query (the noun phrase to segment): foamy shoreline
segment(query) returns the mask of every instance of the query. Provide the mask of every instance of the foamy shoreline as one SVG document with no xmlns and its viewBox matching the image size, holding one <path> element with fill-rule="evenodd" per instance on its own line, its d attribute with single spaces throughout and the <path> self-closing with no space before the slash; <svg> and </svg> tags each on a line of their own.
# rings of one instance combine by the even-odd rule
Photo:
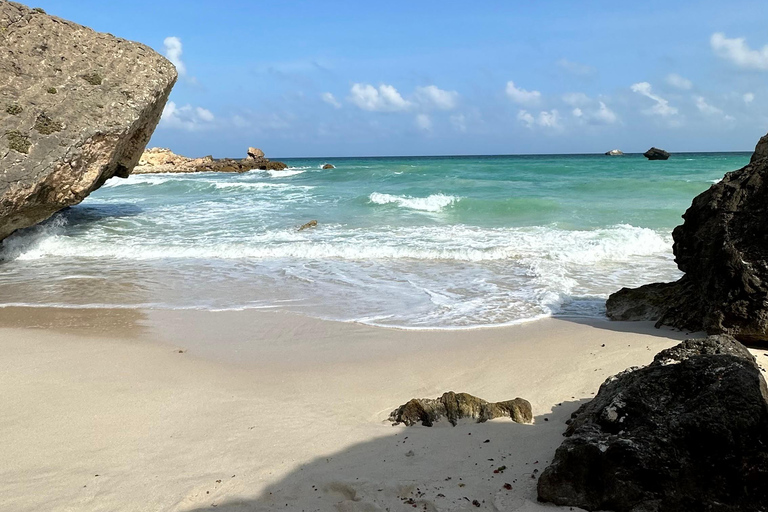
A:
<svg viewBox="0 0 768 512">
<path fill-rule="evenodd" d="M 1 507 L 17 510 L 343 510 L 412 509 L 409 499 L 422 510 L 477 510 L 470 502 L 477 499 L 481 510 L 536 510 L 545 506 L 535 503 L 535 477 L 551 459 L 571 411 L 594 394 L 605 378 L 631 366 L 649 362 L 654 354 L 684 338 L 685 333 L 654 329 L 647 323 L 586 322 L 550 318 L 516 326 L 468 331 L 405 331 L 318 320 L 287 313 L 263 311 L 227 312 L 2 308 L 0 312 L 0 334 L 5 352 L 0 367 L 5 413 L 0 422 L 0 456 L 6 462 L 0 472 Z M 393 427 L 385 420 L 391 409 L 413 397 L 434 397 L 447 390 L 465 391 L 493 401 L 523 396 L 533 404 L 534 425 L 519 425 L 506 420 L 433 429 Z M 492 473 L 501 464 L 509 468 L 502 474 Z"/>
</svg>

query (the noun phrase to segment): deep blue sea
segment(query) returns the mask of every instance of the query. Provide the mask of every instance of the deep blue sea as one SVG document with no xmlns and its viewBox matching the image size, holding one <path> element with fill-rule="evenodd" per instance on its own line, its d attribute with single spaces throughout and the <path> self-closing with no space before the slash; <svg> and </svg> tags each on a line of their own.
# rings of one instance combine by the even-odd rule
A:
<svg viewBox="0 0 768 512">
<path fill-rule="evenodd" d="M 671 232 L 694 197 L 731 171 L 748 164 L 750 153 L 675 154 L 667 161 L 647 161 L 641 154 L 616 157 L 593 155 L 289 159 L 286 171 L 254 171 L 242 174 L 160 174 L 113 178 L 81 204 L 61 212 L 43 224 L 5 239 L 0 254 L 0 305 L 218 309 L 275 308 L 325 318 L 407 328 L 465 328 L 514 323 L 552 315 L 602 317 L 606 296 L 621 287 L 674 279 L 680 275 L 673 261 Z M 316 218 L 318 227 L 298 232 L 299 226 Z M 335 169 L 321 170 L 324 163 L 334 163 Z"/>
</svg>

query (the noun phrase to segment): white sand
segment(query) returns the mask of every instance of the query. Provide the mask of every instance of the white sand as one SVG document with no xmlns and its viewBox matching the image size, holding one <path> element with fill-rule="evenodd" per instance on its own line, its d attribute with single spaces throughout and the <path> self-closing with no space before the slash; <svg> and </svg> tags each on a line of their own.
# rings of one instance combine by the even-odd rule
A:
<svg viewBox="0 0 768 512">
<path fill-rule="evenodd" d="M 0 404 L 0 510 L 29 511 L 279 510 L 340 511 L 415 510 L 541 510 L 554 508 L 536 503 L 536 476 L 551 460 L 571 411 L 593 395 L 605 378 L 630 366 L 649 363 L 655 353 L 685 337 L 685 333 L 654 329 L 646 323 L 577 323 L 564 320 L 547 320 L 512 327 L 463 331 L 401 331 L 322 321 L 276 312 L 203 313 L 199 312 L 73 311 L 7 309 L 0 312 Z M 507 420 L 431 428 L 392 426 L 385 420 L 392 409 L 413 397 L 435 397 L 448 390 L 468 392 L 492 401 L 523 397 L 533 404 L 535 424 L 519 425 Z M 501 465 L 508 467 L 503 473 L 492 473 Z"/>
</svg>

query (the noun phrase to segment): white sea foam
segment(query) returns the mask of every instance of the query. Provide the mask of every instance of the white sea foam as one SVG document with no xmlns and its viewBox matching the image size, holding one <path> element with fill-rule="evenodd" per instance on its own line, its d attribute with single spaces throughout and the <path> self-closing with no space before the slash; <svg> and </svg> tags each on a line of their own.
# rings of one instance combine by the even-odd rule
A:
<svg viewBox="0 0 768 512">
<path fill-rule="evenodd" d="M 306 169 L 289 168 L 284 170 L 267 170 L 266 172 L 272 177 L 277 178 L 281 178 L 293 176 L 301 174 L 306 172 Z"/>
<path fill-rule="evenodd" d="M 103 186 L 108 188 L 121 186 L 140 185 L 157 185 L 168 182 L 175 179 L 172 174 L 152 175 L 146 175 L 143 174 L 139 175 L 132 175 L 127 178 L 120 178 L 114 177 L 106 181 Z"/>
<path fill-rule="evenodd" d="M 460 200 L 461 199 L 454 196 L 439 194 L 434 194 L 427 197 L 421 197 L 399 196 L 375 192 L 369 195 L 370 202 L 378 205 L 395 204 L 399 207 L 429 212 L 438 212 Z"/>
</svg>

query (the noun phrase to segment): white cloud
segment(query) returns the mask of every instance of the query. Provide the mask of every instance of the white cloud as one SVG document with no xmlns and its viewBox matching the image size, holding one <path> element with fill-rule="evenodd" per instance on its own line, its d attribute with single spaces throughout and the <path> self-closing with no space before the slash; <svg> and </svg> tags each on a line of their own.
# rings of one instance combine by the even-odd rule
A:
<svg viewBox="0 0 768 512">
<path fill-rule="evenodd" d="M 668 84 L 678 89 L 685 90 L 689 90 L 693 87 L 693 83 L 689 80 L 675 73 L 672 73 L 667 76 L 666 80 Z"/>
<path fill-rule="evenodd" d="M 543 111 L 539 113 L 537 120 L 537 124 L 544 127 L 555 128 L 560 128 L 560 119 L 559 114 L 557 110 L 554 109 L 550 111 Z"/>
<path fill-rule="evenodd" d="M 704 97 L 698 96 L 694 97 L 695 103 L 699 111 L 707 115 L 711 115 L 722 114 L 723 112 L 722 110 L 707 103 Z"/>
<path fill-rule="evenodd" d="M 768 44 L 759 50 L 753 50 L 747 44 L 745 38 L 735 38 L 729 39 L 722 33 L 716 33 L 711 36 L 710 44 L 713 50 L 718 56 L 729 61 L 738 66 L 744 68 L 762 70 L 768 70 Z"/>
<path fill-rule="evenodd" d="M 426 131 L 430 131 L 432 128 L 432 121 L 428 115 L 422 113 L 417 115 L 415 119 L 416 125 L 420 129 Z"/>
<path fill-rule="evenodd" d="M 168 128 L 181 129 L 189 131 L 194 131 L 204 129 L 212 126 L 215 119 L 214 114 L 210 111 L 201 107 L 194 107 L 188 104 L 178 108 L 175 102 L 170 101 L 165 105 L 159 126 Z"/>
<path fill-rule="evenodd" d="M 669 105 L 669 101 L 653 93 L 651 84 L 647 82 L 642 82 L 631 85 L 631 90 L 636 93 L 646 97 L 657 103 L 646 113 L 655 114 L 664 117 L 672 116 L 678 114 L 678 109 Z"/>
<path fill-rule="evenodd" d="M 195 110 L 199 119 L 205 122 L 210 122 L 214 121 L 214 116 L 212 112 L 204 108 L 197 106 Z"/>
<path fill-rule="evenodd" d="M 336 99 L 332 93 L 328 92 L 325 92 L 321 94 L 321 99 L 325 102 L 331 105 L 335 108 L 337 108 L 337 109 L 342 107 L 341 103 Z"/>
<path fill-rule="evenodd" d="M 581 108 L 580 108 L 577 107 L 572 110 L 572 115 L 575 117 L 580 118 L 584 116 L 583 112 Z"/>
<path fill-rule="evenodd" d="M 516 103 L 524 105 L 533 105 L 538 104 L 541 98 L 541 93 L 538 91 L 528 91 L 524 89 L 516 87 L 513 81 L 508 81 L 506 87 L 506 94 Z"/>
<path fill-rule="evenodd" d="M 466 118 L 464 114 L 458 114 L 450 116 L 450 121 L 455 130 L 464 133 L 467 131 Z"/>
<path fill-rule="evenodd" d="M 752 102 L 754 100 L 755 96 L 753 93 L 749 92 L 743 95 L 743 99 L 744 103 L 748 104 Z"/>
<path fill-rule="evenodd" d="M 349 100 L 361 109 L 369 111 L 387 111 L 391 112 L 408 110 L 412 107 L 412 103 L 404 99 L 399 93 L 396 88 L 390 85 L 382 84 L 377 88 L 369 84 L 354 83 L 351 89 Z"/>
<path fill-rule="evenodd" d="M 574 107 L 582 106 L 587 104 L 591 101 L 589 97 L 583 93 L 579 92 L 577 93 L 567 93 L 562 96 L 562 100 L 567 104 Z"/>
<path fill-rule="evenodd" d="M 611 110 L 607 106 L 604 102 L 600 101 L 598 110 L 592 114 L 592 118 L 597 121 L 606 124 L 611 124 L 615 123 L 618 119 L 617 115 Z"/>
<path fill-rule="evenodd" d="M 535 121 L 534 117 L 530 113 L 525 110 L 520 110 L 517 115 L 517 119 L 525 124 L 530 128 L 534 125 Z"/>
<path fill-rule="evenodd" d="M 536 118 L 532 114 L 525 110 L 520 110 L 517 115 L 517 119 L 531 129 L 535 125 L 547 128 L 553 128 L 558 129 L 562 127 L 560 123 L 561 119 L 559 113 L 555 108 L 549 111 L 541 111 Z"/>
<path fill-rule="evenodd" d="M 416 98 L 421 104 L 431 105 L 443 110 L 450 110 L 456 107 L 457 101 L 459 96 L 458 92 L 443 90 L 433 85 L 422 87 L 416 87 Z"/>
<path fill-rule="evenodd" d="M 165 55 L 168 59 L 176 68 L 179 75 L 184 77 L 186 74 L 186 67 L 181 59 L 182 51 L 182 42 L 178 37 L 172 36 L 164 39 Z"/>
<path fill-rule="evenodd" d="M 572 74 L 579 76 L 588 76 L 592 74 L 596 71 L 593 67 L 575 62 L 569 61 L 564 58 L 558 61 L 557 64 L 559 67 Z"/>
</svg>

